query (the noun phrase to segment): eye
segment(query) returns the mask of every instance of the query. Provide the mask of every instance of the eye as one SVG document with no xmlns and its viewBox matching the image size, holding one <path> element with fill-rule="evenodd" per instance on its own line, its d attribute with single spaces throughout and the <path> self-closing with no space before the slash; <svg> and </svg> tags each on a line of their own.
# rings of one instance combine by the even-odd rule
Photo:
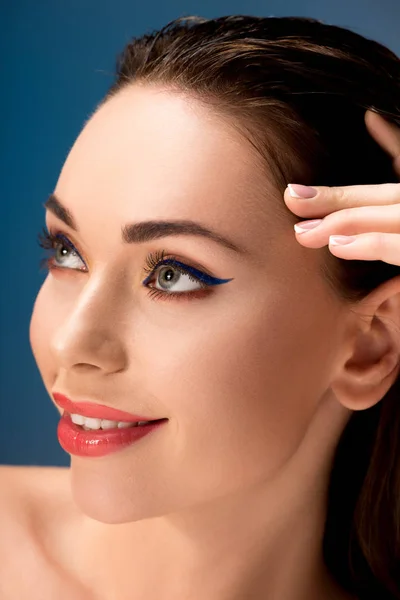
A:
<svg viewBox="0 0 400 600">
<path fill-rule="evenodd" d="M 226 279 L 219 279 L 192 266 L 184 264 L 176 257 L 164 258 L 165 252 L 161 251 L 148 255 L 144 270 L 150 274 L 142 283 L 145 287 L 149 288 L 149 296 L 165 299 L 192 299 L 202 297 L 210 293 L 212 287 L 231 281 L 234 278 Z M 86 265 L 73 244 L 63 233 L 48 233 L 44 228 L 38 235 L 38 242 L 41 247 L 54 253 L 49 257 L 42 260 L 39 265 L 49 270 L 56 269 L 75 270 L 87 272 Z M 153 283 L 154 278 L 156 282 L 155 287 Z"/>
<path fill-rule="evenodd" d="M 54 253 L 48 258 L 43 259 L 40 263 L 41 267 L 46 267 L 50 270 L 54 268 L 61 269 L 71 269 L 75 270 L 86 271 L 86 266 L 75 247 L 67 237 L 60 233 L 55 234 L 49 233 L 44 229 L 38 235 L 38 242 L 40 246 L 46 250 L 52 251 Z"/>
<path fill-rule="evenodd" d="M 180 264 L 179 268 L 177 264 L 173 265 L 172 261 L 167 265 L 161 266 L 158 270 L 158 275 L 156 278 L 156 283 L 158 283 L 160 287 L 155 288 L 164 291 L 178 293 L 186 292 L 199 289 L 203 289 L 207 287 L 207 285 L 185 271 Z"/>
<path fill-rule="evenodd" d="M 154 297 L 179 297 L 179 299 L 190 297 L 201 297 L 211 292 L 211 287 L 230 281 L 232 279 L 222 279 L 216 278 L 193 267 L 180 262 L 176 257 L 171 257 L 164 259 L 164 251 L 147 257 L 147 266 L 146 271 L 150 271 L 150 275 L 142 282 L 144 286 L 151 288 L 149 294 Z M 155 279 L 156 286 L 151 285 Z"/>
</svg>

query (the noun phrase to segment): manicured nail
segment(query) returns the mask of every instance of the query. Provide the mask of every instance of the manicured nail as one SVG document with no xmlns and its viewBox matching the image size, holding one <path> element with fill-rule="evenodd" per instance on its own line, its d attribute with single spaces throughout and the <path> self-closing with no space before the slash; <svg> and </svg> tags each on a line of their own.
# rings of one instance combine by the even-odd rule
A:
<svg viewBox="0 0 400 600">
<path fill-rule="evenodd" d="M 330 237 L 329 235 L 329 244 L 334 245 L 342 245 L 349 244 L 353 242 L 357 239 L 355 236 L 335 236 L 331 235 Z"/>
<path fill-rule="evenodd" d="M 298 233 L 303 233 L 312 229 L 313 229 L 319 225 L 322 221 L 322 219 L 316 219 L 318 220 L 305 221 L 294 225 L 294 230 Z"/>
<path fill-rule="evenodd" d="M 288 184 L 289 192 L 292 197 L 297 198 L 311 198 L 316 196 L 318 192 L 315 188 L 299 184 Z"/>
</svg>

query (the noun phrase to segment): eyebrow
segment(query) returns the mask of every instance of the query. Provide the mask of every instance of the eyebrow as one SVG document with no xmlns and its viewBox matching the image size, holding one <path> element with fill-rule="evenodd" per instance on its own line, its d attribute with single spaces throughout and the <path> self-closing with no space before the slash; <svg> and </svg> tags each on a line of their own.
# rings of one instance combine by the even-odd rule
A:
<svg viewBox="0 0 400 600">
<path fill-rule="evenodd" d="M 215 231 L 197 222 L 190 220 L 151 220 L 123 225 L 121 229 L 122 241 L 127 244 L 148 242 L 153 240 L 175 235 L 188 235 L 203 236 L 216 242 L 239 254 L 246 254 L 247 250 Z M 75 219 L 71 213 L 61 202 L 53 192 L 43 204 L 44 208 L 51 212 L 68 226 L 75 231 L 79 231 Z"/>
</svg>

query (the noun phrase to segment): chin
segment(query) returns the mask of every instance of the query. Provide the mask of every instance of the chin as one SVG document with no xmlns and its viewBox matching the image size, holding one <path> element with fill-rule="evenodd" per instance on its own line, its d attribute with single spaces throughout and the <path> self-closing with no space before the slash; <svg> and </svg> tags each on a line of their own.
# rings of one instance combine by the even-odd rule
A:
<svg viewBox="0 0 400 600">
<path fill-rule="evenodd" d="M 104 473 L 96 472 L 96 469 L 83 469 L 74 464 L 75 457 L 71 457 L 70 479 L 72 499 L 80 511 L 88 517 L 105 524 L 120 524 L 134 522 L 162 516 L 180 509 L 173 499 L 167 500 L 161 488 L 154 489 L 155 480 L 149 483 L 152 487 L 148 487 L 148 479 L 142 484 L 131 475 L 104 479 Z"/>
</svg>

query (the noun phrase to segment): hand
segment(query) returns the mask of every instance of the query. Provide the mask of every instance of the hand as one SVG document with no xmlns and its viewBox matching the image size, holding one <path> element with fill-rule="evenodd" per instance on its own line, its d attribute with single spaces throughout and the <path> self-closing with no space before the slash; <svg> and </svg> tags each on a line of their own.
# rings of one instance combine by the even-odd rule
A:
<svg viewBox="0 0 400 600">
<path fill-rule="evenodd" d="M 380 260 L 400 267 L 400 182 L 375 185 L 360 185 L 340 187 L 315 186 L 317 192 L 313 198 L 295 198 L 290 195 L 291 184 L 286 188 L 284 196 L 285 203 L 292 212 L 301 217 L 321 218 L 317 227 L 304 233 L 295 233 L 298 242 L 307 247 L 318 248 L 328 244 L 330 252 L 339 258 L 355 260 Z M 400 129 L 377 114 L 368 110 L 365 116 L 366 125 L 370 134 L 393 159 L 394 168 L 400 179 Z M 332 236 L 347 236 L 345 245 L 335 245 Z M 307 187 L 295 185 L 296 190 Z M 304 226 L 308 222 L 303 221 L 297 225 Z"/>
</svg>

